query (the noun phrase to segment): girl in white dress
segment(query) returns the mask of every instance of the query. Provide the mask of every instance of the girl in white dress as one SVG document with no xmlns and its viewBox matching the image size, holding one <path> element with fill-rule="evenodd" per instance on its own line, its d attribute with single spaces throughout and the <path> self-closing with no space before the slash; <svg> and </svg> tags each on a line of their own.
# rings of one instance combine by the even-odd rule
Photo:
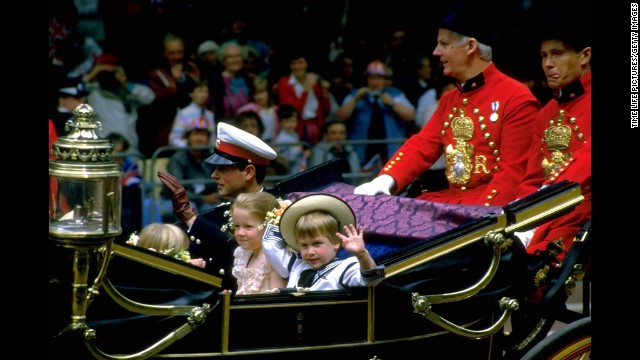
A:
<svg viewBox="0 0 640 360">
<path fill-rule="evenodd" d="M 262 239 L 266 223 L 271 219 L 266 215 L 278 212 L 283 202 L 275 198 L 272 194 L 264 192 L 240 193 L 230 211 L 231 219 L 229 225 L 233 229 L 235 239 L 239 246 L 234 250 L 234 262 L 232 273 L 236 279 L 238 287 L 235 294 L 254 294 L 263 293 L 272 289 L 285 287 L 286 282 L 274 269 L 265 256 L 262 246 Z"/>
</svg>

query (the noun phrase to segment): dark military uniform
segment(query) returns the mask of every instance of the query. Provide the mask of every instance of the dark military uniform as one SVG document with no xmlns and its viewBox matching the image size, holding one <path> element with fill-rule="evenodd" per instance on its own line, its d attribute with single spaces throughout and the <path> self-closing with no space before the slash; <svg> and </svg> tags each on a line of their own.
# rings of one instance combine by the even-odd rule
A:
<svg viewBox="0 0 640 360">
<path fill-rule="evenodd" d="M 206 262 L 205 270 L 211 274 L 222 278 L 222 289 L 236 290 L 236 285 L 235 278 L 232 276 L 231 271 L 233 264 L 233 252 L 237 245 L 232 233 L 222 231 L 221 227 L 229 221 L 229 217 L 225 216 L 225 213 L 230 210 L 231 202 L 226 202 L 211 210 L 198 215 L 191 228 L 187 230 L 191 242 L 189 250 L 192 258 L 203 258 Z"/>
</svg>

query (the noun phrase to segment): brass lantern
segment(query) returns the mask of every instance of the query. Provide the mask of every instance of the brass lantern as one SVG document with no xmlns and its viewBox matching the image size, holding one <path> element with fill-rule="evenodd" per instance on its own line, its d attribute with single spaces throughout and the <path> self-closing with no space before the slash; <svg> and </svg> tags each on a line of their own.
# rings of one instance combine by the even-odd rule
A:
<svg viewBox="0 0 640 360">
<path fill-rule="evenodd" d="M 203 323 L 211 308 L 206 302 L 203 306 L 145 304 L 131 300 L 120 294 L 107 278 L 106 274 L 113 248 L 119 248 L 114 242 L 115 237 L 121 234 L 121 215 L 122 171 L 120 165 L 113 157 L 113 146 L 108 140 L 97 137 L 96 130 L 101 128 L 101 123 L 94 121 L 95 113 L 89 105 L 82 104 L 73 111 L 74 118 L 67 121 L 66 128 L 70 133 L 53 144 L 49 166 L 50 189 L 49 194 L 49 238 L 58 246 L 73 250 L 71 312 L 71 322 L 62 330 L 79 334 L 91 355 L 98 359 L 115 360 L 145 359 L 153 356 L 184 336 Z M 131 311 L 144 314 L 187 317 L 186 322 L 161 340 L 136 354 L 126 355 L 109 355 L 98 349 L 94 341 L 97 337 L 95 330 L 88 327 L 86 319 L 87 309 L 103 284 L 106 292 L 120 305 Z M 90 288 L 89 284 L 89 268 L 94 252 L 97 256 L 97 275 Z M 155 259 L 153 263 L 163 269 L 176 272 L 176 265 L 167 260 Z M 216 284 L 216 279 L 210 280 L 205 277 L 204 282 Z"/>
<path fill-rule="evenodd" d="M 88 288 L 89 265 L 92 251 L 103 246 L 109 249 L 116 236 L 122 233 L 120 222 L 121 214 L 122 171 L 119 164 L 112 158 L 113 146 L 108 140 L 99 138 L 95 130 L 102 127 L 99 122 L 94 121 L 95 113 L 89 105 L 81 104 L 73 112 L 74 118 L 67 121 L 66 127 L 69 132 L 67 136 L 61 137 L 52 146 L 52 158 L 49 162 L 49 237 L 59 245 L 73 250 L 72 281 L 72 305 L 71 322 L 68 329 L 82 333 L 86 339 L 91 339 L 95 333 L 86 326 L 86 311 L 91 298 L 97 293 L 96 286 Z M 104 257 L 100 272 L 103 276 L 108 262 L 108 257 Z"/>
<path fill-rule="evenodd" d="M 66 247 L 85 246 L 100 246 L 121 233 L 121 215 L 122 171 L 118 162 L 113 159 L 113 147 L 108 139 L 101 139 L 96 133 L 96 129 L 101 128 L 101 124 L 94 120 L 95 113 L 89 105 L 81 104 L 73 112 L 75 119 L 67 120 L 66 127 L 69 132 L 67 136 L 61 137 L 53 144 L 52 151 L 53 160 L 49 161 L 50 188 L 49 209 L 49 234 L 51 239 Z"/>
</svg>

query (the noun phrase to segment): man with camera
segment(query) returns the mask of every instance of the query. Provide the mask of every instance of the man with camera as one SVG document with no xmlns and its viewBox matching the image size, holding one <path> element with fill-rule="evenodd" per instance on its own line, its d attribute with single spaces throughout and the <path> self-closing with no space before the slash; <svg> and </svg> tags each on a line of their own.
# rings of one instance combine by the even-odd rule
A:
<svg viewBox="0 0 640 360">
<path fill-rule="evenodd" d="M 131 149 L 138 149 L 139 141 L 136 129 L 138 118 L 138 106 L 151 104 L 155 98 L 153 90 L 145 85 L 129 81 L 125 71 L 116 55 L 109 53 L 103 53 L 98 58 L 95 65 L 89 73 L 83 77 L 88 92 L 87 101 L 92 107 L 96 113 L 96 118 L 101 122 L 103 130 L 101 136 L 105 137 L 113 133 L 118 133 L 125 137 L 129 144 Z"/>
<path fill-rule="evenodd" d="M 400 89 L 386 85 L 391 76 L 389 69 L 380 60 L 375 60 L 368 65 L 365 74 L 367 78 L 367 86 L 352 90 L 344 99 L 342 105 L 336 112 L 337 117 L 348 124 L 349 132 L 347 138 L 351 140 L 382 140 L 404 138 L 405 134 L 406 123 L 414 120 L 415 108 Z M 385 163 L 395 152 L 400 147 L 400 143 L 375 143 L 364 145 L 355 145 L 354 147 L 362 164 L 373 163 L 373 159 L 380 158 L 380 163 Z"/>
</svg>

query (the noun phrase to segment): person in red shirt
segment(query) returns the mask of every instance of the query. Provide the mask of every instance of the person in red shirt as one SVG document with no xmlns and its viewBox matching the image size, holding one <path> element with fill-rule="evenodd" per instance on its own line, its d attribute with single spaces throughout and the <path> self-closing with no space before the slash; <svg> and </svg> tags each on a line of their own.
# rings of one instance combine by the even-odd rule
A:
<svg viewBox="0 0 640 360">
<path fill-rule="evenodd" d="M 564 249 L 557 257 L 561 261 L 578 231 L 591 216 L 591 50 L 589 28 L 584 25 L 585 18 L 569 8 L 563 7 L 555 11 L 545 19 L 541 27 L 540 40 L 541 63 L 549 88 L 553 90 L 554 98 L 547 103 L 538 114 L 526 173 L 517 189 L 516 197 L 519 198 L 530 194 L 543 187 L 562 180 L 577 181 L 580 185 L 584 199 L 571 213 L 537 227 L 533 232 L 520 235 L 530 254 L 545 250 L 549 242 L 561 239 Z"/>
<path fill-rule="evenodd" d="M 315 145 L 321 138 L 321 129 L 324 123 L 325 118 L 329 115 L 331 108 L 328 91 L 331 84 L 326 80 L 322 79 L 315 73 L 308 71 L 308 64 L 306 56 L 301 52 L 296 51 L 289 54 L 290 66 L 291 73 L 282 77 L 277 81 L 276 88 L 277 96 L 279 100 L 279 105 L 290 104 L 294 106 L 298 115 L 299 121 L 296 130 L 298 133 L 301 141 L 307 142 L 311 145 Z"/>
<path fill-rule="evenodd" d="M 556 279 L 560 266 L 573 268 L 572 263 L 564 261 L 578 233 L 591 217 L 591 44 L 588 20 L 590 16 L 585 13 L 589 5 L 568 6 L 554 3 L 552 12 L 541 22 L 539 35 L 541 62 L 548 86 L 553 92 L 553 98 L 539 111 L 525 175 L 516 190 L 516 197 L 520 198 L 531 194 L 546 186 L 565 180 L 579 183 L 584 199 L 570 212 L 526 232 L 515 232 L 516 236 L 524 245 L 535 274 L 531 279 L 522 308 L 532 306 L 536 311 L 515 312 L 510 320 L 513 329 L 508 339 L 509 345 L 503 359 L 519 359 L 546 336 L 560 311 L 564 310 L 567 294 L 563 288 L 560 294 L 549 293 L 548 289 L 552 279 Z M 591 265 L 588 259 L 584 264 L 584 272 L 588 271 Z"/>
<path fill-rule="evenodd" d="M 50 119 L 49 120 L 49 159 L 53 159 L 55 158 L 52 154 L 52 149 L 53 143 L 57 141 L 58 137 L 54 122 Z"/>
<path fill-rule="evenodd" d="M 399 193 L 434 163 L 444 154 L 446 161 L 446 174 L 449 185 L 446 189 L 435 191 L 423 190 L 416 198 L 432 201 L 459 204 L 501 206 L 515 200 L 515 191 L 525 171 L 531 139 L 540 105 L 538 101 L 522 83 L 502 73 L 492 61 L 492 45 L 495 40 L 495 32 L 489 27 L 496 23 L 489 18 L 488 9 L 475 3 L 457 5 L 446 12 L 439 26 L 437 42 L 433 55 L 441 61 L 443 68 L 443 75 L 455 78 L 457 89 L 444 93 L 433 115 L 420 132 L 408 139 L 383 167 L 376 178 L 355 188 L 354 194 L 370 195 Z"/>
<path fill-rule="evenodd" d="M 55 126 L 54 122 L 49 118 L 49 160 L 52 160 L 56 158 L 56 156 L 52 154 L 53 143 L 57 141 L 58 137 Z M 57 192 L 57 184 L 54 178 L 50 178 L 50 189 L 49 193 L 50 199 L 49 203 L 50 203 L 49 211 L 50 215 L 51 215 L 56 206 L 55 196 Z"/>
</svg>

